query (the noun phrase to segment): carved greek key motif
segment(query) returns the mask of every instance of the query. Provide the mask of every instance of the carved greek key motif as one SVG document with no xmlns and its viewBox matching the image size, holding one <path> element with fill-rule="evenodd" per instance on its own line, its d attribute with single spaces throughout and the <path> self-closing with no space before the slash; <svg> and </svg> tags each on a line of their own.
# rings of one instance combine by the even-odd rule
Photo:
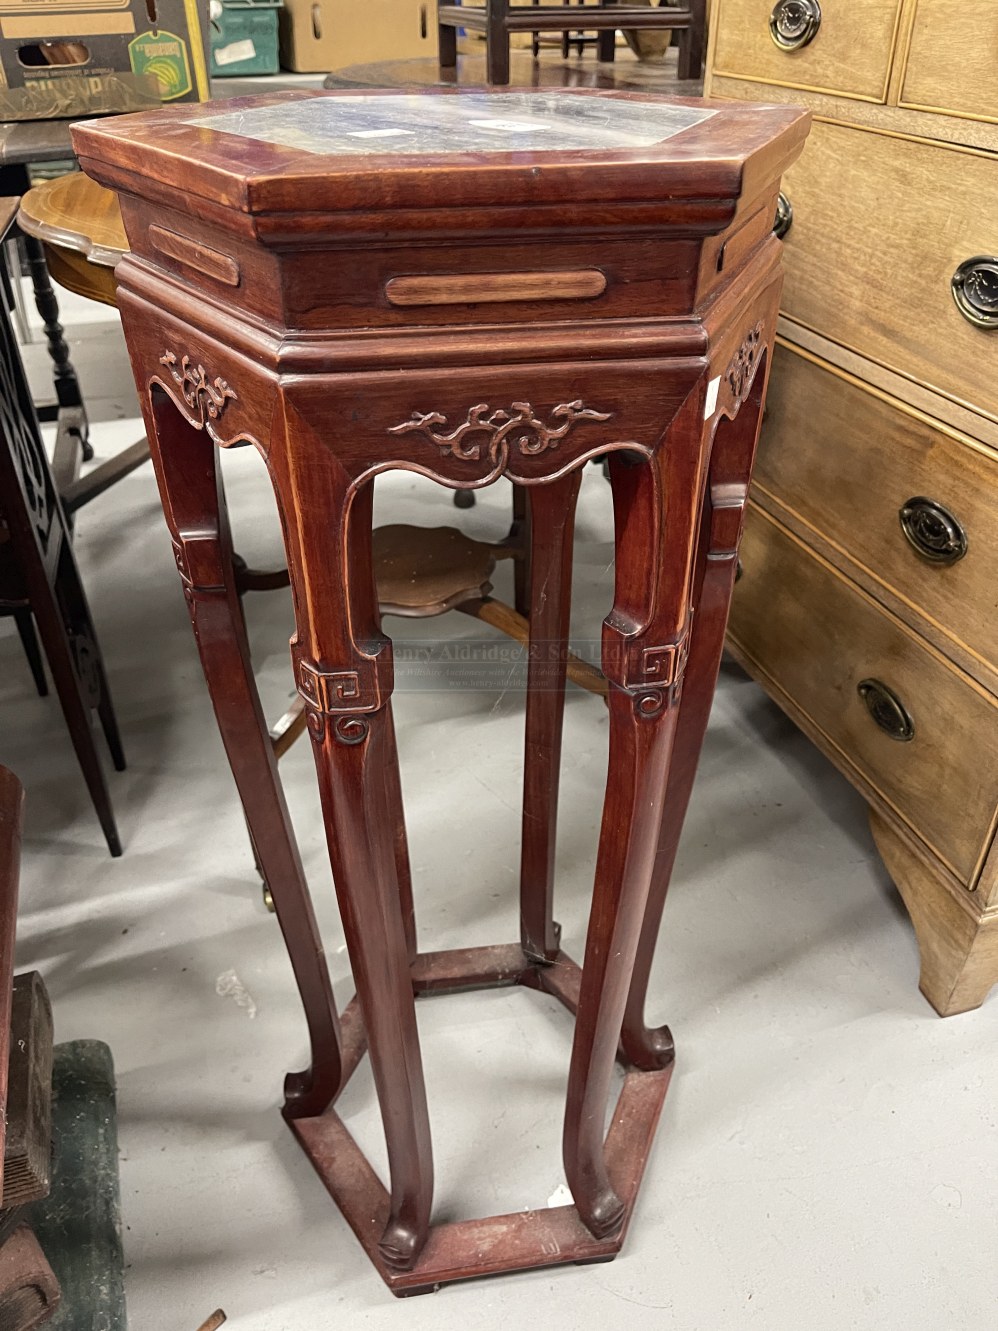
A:
<svg viewBox="0 0 998 1331">
<path fill-rule="evenodd" d="M 203 365 L 193 363 L 189 355 L 184 355 L 178 364 L 177 356 L 171 352 L 166 352 L 159 358 L 159 363 L 168 369 L 173 379 L 180 387 L 185 401 L 190 408 L 200 416 L 202 421 L 219 419 L 225 410 L 228 402 L 238 400 L 237 395 L 222 377 L 216 377 L 210 381 Z"/>
<path fill-rule="evenodd" d="M 667 705 L 672 705 L 679 701 L 688 657 L 690 636 L 688 629 L 682 639 L 675 643 L 642 648 L 636 678 L 629 675 L 627 684 L 634 692 L 634 705 L 639 717 L 650 719 L 658 716 Z"/>
<path fill-rule="evenodd" d="M 502 408 L 493 409 L 487 404 L 479 404 L 471 408 L 465 421 L 448 433 L 434 427 L 446 427 L 448 418 L 437 412 L 426 413 L 414 412 L 410 420 L 390 428 L 388 432 L 394 435 L 420 433 L 439 448 L 442 456 L 451 456 L 464 461 L 480 461 L 485 455 L 500 472 L 507 466 L 512 448 L 528 458 L 556 448 L 578 421 L 608 421 L 612 415 L 585 406 L 580 399 L 553 407 L 547 423 L 538 418 L 530 402 L 514 402 L 509 410 Z"/>
<path fill-rule="evenodd" d="M 747 335 L 729 365 L 725 376 L 734 398 L 734 406 L 740 406 L 747 396 L 753 380 L 762 345 L 764 326 L 760 321 Z"/>
</svg>

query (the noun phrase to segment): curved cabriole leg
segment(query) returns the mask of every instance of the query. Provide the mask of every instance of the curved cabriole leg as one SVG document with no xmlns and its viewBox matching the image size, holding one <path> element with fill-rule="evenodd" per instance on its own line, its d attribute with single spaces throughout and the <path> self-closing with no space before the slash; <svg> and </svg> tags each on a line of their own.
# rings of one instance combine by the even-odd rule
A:
<svg viewBox="0 0 998 1331">
<path fill-rule="evenodd" d="M 521 940 L 525 956 L 541 962 L 554 960 L 559 950 L 560 928 L 553 920 L 553 893 L 558 799 L 571 596 L 572 557 L 575 510 L 582 470 L 578 468 L 556 481 L 527 490 L 530 542 L 528 595 L 530 636 L 525 728 L 525 750 L 520 883 L 521 913 Z"/>
<path fill-rule="evenodd" d="M 675 1050 L 668 1026 L 648 1027 L 644 1017 L 648 985 L 666 898 L 708 722 L 722 654 L 731 595 L 734 584 L 744 508 L 761 421 L 766 371 L 760 366 L 750 395 L 733 420 L 722 416 L 714 434 L 703 517 L 699 529 L 689 653 L 665 800 L 665 808 L 650 890 L 622 1028 L 622 1046 L 627 1059 L 641 1070 L 661 1069 L 671 1063 Z"/>
<path fill-rule="evenodd" d="M 703 382 L 677 414 L 653 459 L 638 464 L 618 453 L 610 461 L 614 500 L 617 563 L 614 607 L 604 625 L 603 666 L 610 683 L 610 744 L 607 786 L 568 1088 L 563 1148 L 567 1179 L 582 1220 L 597 1238 L 617 1231 L 627 1209 L 609 1179 L 604 1150 L 605 1115 L 628 989 L 639 941 L 659 837 L 685 657 L 697 517 L 703 481 Z"/>
<path fill-rule="evenodd" d="M 269 462 L 284 517 L 298 628 L 292 651 L 313 744 L 333 875 L 384 1126 L 390 1175 L 390 1216 L 378 1245 L 385 1264 L 399 1271 L 412 1267 L 427 1239 L 433 1186 L 432 1148 L 410 968 L 414 936 L 408 885 L 402 900 L 398 870 L 404 838 L 390 697 L 392 686 L 391 644 L 382 633 L 371 556 L 372 482 L 350 495 L 350 479 L 328 447 L 297 414 L 287 428 L 294 434 L 295 448 L 274 447 Z"/>
<path fill-rule="evenodd" d="M 156 390 L 146 414 L 152 455 L 205 676 L 221 735 L 264 875 L 270 887 L 306 1015 L 311 1047 L 311 1066 L 306 1072 L 288 1075 L 285 1085 L 285 1116 L 294 1118 L 318 1115 L 335 1099 L 341 1087 L 341 1051 L 339 1027 L 326 963 L 251 666 L 233 570 L 231 543 L 221 473 L 214 444 L 206 433 L 192 426 L 163 394 Z"/>
</svg>

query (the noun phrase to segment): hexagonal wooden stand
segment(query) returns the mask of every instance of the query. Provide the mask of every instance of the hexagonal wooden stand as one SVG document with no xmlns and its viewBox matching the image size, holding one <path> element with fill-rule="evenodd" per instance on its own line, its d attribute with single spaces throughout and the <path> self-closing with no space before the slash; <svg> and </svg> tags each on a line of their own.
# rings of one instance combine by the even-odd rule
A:
<svg viewBox="0 0 998 1331">
<path fill-rule="evenodd" d="M 289 1125 L 368 1256 L 392 1292 L 399 1297 L 433 1292 L 444 1284 L 488 1275 L 570 1263 L 610 1262 L 622 1248 L 674 1067 L 648 1072 L 635 1071 L 621 1056 L 620 1063 L 628 1069 L 606 1141 L 606 1156 L 611 1182 L 626 1208 L 622 1225 L 610 1238 L 596 1239 L 582 1222 L 574 1204 L 442 1224 L 432 1227 L 419 1259 L 409 1271 L 397 1271 L 386 1264 L 378 1245 L 389 1215 L 389 1194 L 334 1109 L 314 1118 L 289 1119 Z M 582 970 L 562 951 L 550 965 L 531 962 L 515 944 L 419 954 L 411 968 L 415 995 L 455 993 L 520 985 L 552 995 L 575 1015 Z M 344 1076 L 348 1080 L 366 1052 L 366 1040 L 356 998 L 342 1016 Z"/>
</svg>

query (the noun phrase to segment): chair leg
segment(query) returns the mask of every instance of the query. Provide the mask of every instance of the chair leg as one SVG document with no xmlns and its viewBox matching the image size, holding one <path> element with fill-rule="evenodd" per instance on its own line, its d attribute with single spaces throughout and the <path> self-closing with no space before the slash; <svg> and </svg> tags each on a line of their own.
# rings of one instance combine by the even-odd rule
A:
<svg viewBox="0 0 998 1331">
<path fill-rule="evenodd" d="M 27 607 L 14 611 L 14 619 L 39 697 L 48 696 L 48 686 L 44 666 L 31 612 Z"/>
<path fill-rule="evenodd" d="M 505 25 L 505 20 L 508 7 L 508 0 L 487 0 L 486 63 L 487 81 L 489 85 L 508 86 L 510 79 L 510 34 Z"/>
<path fill-rule="evenodd" d="M 70 638 L 59 606 L 53 594 L 43 599 L 34 588 L 32 606 L 40 637 L 71 740 L 111 855 L 117 857 L 123 853 L 103 768 L 97 752 L 90 710 L 100 698 L 99 683 L 92 675 L 94 646 L 82 633 Z"/>
<path fill-rule="evenodd" d="M 441 68 L 455 68 L 457 64 L 457 28 L 450 24 L 438 23 L 438 63 Z"/>
</svg>

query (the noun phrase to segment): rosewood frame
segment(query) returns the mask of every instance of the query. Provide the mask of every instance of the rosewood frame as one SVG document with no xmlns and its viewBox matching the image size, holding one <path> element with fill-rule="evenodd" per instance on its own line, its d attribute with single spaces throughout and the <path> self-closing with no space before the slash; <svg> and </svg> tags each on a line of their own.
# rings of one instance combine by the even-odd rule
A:
<svg viewBox="0 0 998 1331">
<path fill-rule="evenodd" d="M 156 135 L 165 112 L 74 132 L 84 168 L 120 189 L 131 251 L 117 270 L 121 311 L 168 524 L 216 717 L 293 965 L 310 1032 L 310 1066 L 287 1078 L 284 1115 L 383 1278 L 395 1294 L 426 1292 L 446 1282 L 502 1271 L 613 1258 L 623 1242 L 674 1063 L 670 1031 L 646 1025 L 645 998 L 658 927 L 717 675 L 780 297 L 780 244 L 770 233 L 780 170 L 800 152 L 807 118 L 741 107 L 718 113 L 663 157 L 659 185 L 638 163 L 610 161 L 590 184 L 575 153 L 561 165 L 592 193 L 578 238 L 547 239 L 540 268 L 601 268 L 611 275 L 596 310 L 541 294 L 531 311 L 497 302 L 402 311 L 381 297 L 405 264 L 430 276 L 449 261 L 489 286 L 487 263 L 515 271 L 534 231 L 516 239 L 513 261 L 473 234 L 495 226 L 486 193 L 513 179 L 487 166 L 427 171 L 426 210 L 410 213 L 391 180 L 303 162 L 313 207 L 337 209 L 335 218 L 272 212 L 293 191 L 276 149 L 240 145 L 242 169 L 259 158 L 261 176 L 233 187 L 211 133 Z M 393 649 L 381 626 L 371 553 L 373 481 L 384 469 L 410 469 L 460 492 L 509 476 L 523 497 L 516 510 L 528 534 L 529 572 L 519 587 L 534 639 L 561 649 L 529 656 L 519 942 L 429 953 L 418 948 L 392 713 Z M 433 1159 L 414 1000 L 418 995 L 519 984 L 555 995 L 575 1016 L 562 1154 L 574 1206 L 432 1226 Z M 252 444 L 266 462 L 282 524 L 297 623 L 291 656 L 313 746 L 333 874 L 357 995 L 340 1020 L 245 645 L 217 448 Z M 608 456 L 615 515 L 616 577 L 613 606 L 603 625 L 602 667 L 609 683 L 609 772 L 583 967 L 563 954 L 553 911 L 553 874 L 574 512 L 582 465 Z M 390 1178 L 383 1187 L 335 1112 L 335 1100 L 367 1050 L 385 1129 Z M 151 228 L 188 228 L 162 183 L 185 148 L 205 233 L 176 268 L 149 241 Z M 540 228 L 560 183 L 526 159 L 502 169 L 524 173 L 512 211 Z M 659 276 L 641 287 L 644 237 L 657 226 Z M 615 1060 L 627 1071 L 609 1136 L 602 1135 Z M 284 301 L 303 301 L 298 324 L 258 316 Z M 305 272 L 328 274 L 327 297 L 302 286 Z M 326 245 L 336 262 L 306 268 L 310 250 Z M 243 291 L 225 286 L 225 244 Z M 598 231 L 610 209 L 613 250 Z M 442 189 L 461 196 L 461 208 L 439 202 Z M 409 226 L 421 236 L 398 257 Z M 463 249 L 447 238 L 468 227 Z M 344 212 L 356 187 L 359 213 Z"/>
</svg>

